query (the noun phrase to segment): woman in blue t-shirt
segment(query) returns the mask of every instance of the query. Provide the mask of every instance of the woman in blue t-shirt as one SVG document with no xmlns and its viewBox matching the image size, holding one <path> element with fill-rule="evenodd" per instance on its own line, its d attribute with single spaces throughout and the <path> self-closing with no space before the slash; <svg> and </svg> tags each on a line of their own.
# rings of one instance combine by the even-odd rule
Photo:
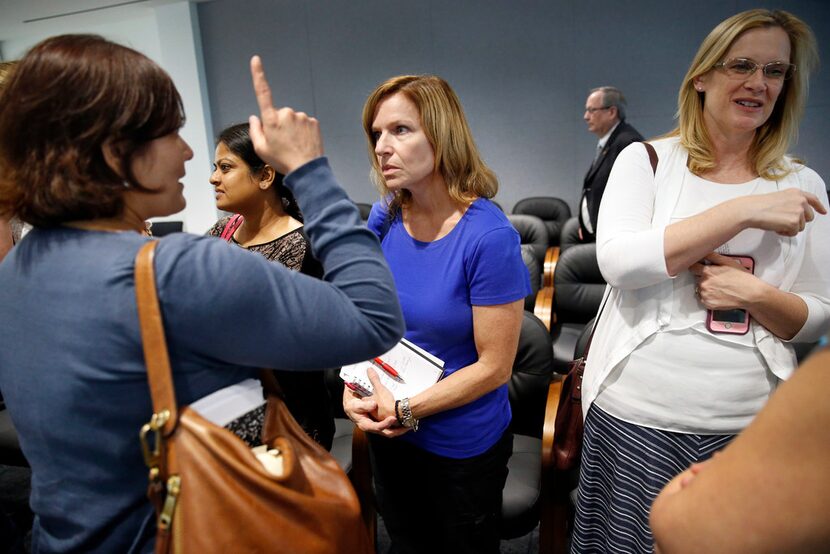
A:
<svg viewBox="0 0 830 554">
<path fill-rule="evenodd" d="M 507 385 L 516 351 L 522 315 L 522 299 L 530 292 L 529 277 L 520 255 L 520 238 L 500 209 L 490 201 L 499 188 L 496 177 L 480 158 L 457 96 L 444 80 L 434 76 L 399 76 L 384 82 L 369 96 L 362 115 L 375 179 L 385 201 L 374 204 L 367 226 L 379 236 L 396 283 L 406 323 L 406 338 L 444 361 L 446 375 L 438 383 L 411 398 L 395 400 L 369 370 L 376 394 L 363 400 L 349 391 L 344 396 L 344 410 L 361 429 L 370 432 L 370 450 L 380 513 L 398 552 L 423 552 L 436 549 L 463 552 L 498 552 L 498 520 L 512 442 Z"/>
</svg>

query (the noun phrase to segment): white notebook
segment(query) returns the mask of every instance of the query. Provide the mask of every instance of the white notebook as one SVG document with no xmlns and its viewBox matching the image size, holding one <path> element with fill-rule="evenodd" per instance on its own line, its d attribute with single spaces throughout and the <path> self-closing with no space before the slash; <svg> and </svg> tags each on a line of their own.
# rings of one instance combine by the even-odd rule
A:
<svg viewBox="0 0 830 554">
<path fill-rule="evenodd" d="M 224 427 L 231 422 L 265 403 L 262 385 L 258 379 L 247 379 L 240 382 L 218 390 L 190 404 L 191 408 L 197 411 L 202 417 L 215 424 Z"/>
<path fill-rule="evenodd" d="M 387 387 L 397 400 L 414 396 L 434 384 L 443 376 L 444 368 L 444 362 L 421 348 L 403 338 L 398 344 L 389 351 L 371 360 L 345 366 L 340 370 L 340 377 L 347 383 L 351 383 L 369 395 L 373 393 L 373 387 L 367 376 L 367 368 L 372 367 L 379 377 L 383 385 Z M 381 368 L 381 364 L 389 364 L 398 374 L 400 378 L 395 378 Z"/>
</svg>

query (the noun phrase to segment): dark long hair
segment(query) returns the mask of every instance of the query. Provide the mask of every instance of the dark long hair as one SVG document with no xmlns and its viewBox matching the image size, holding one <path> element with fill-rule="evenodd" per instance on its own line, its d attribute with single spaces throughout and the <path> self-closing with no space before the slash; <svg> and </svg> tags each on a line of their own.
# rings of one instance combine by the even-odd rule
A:
<svg viewBox="0 0 830 554">
<path fill-rule="evenodd" d="M 32 48 L 12 71 L 0 105 L 0 214 L 13 215 L 36 226 L 56 226 L 68 221 L 119 216 L 123 210 L 124 184 L 143 190 L 132 173 L 132 160 L 143 152 L 150 141 L 178 130 L 184 124 L 184 112 L 180 96 L 168 74 L 143 54 L 95 35 L 63 35 L 44 40 Z M 111 144 L 117 156 L 123 178 L 106 163 L 101 148 L 106 144 Z"/>
<path fill-rule="evenodd" d="M 222 131 L 216 140 L 217 144 L 222 143 L 233 153 L 245 162 L 252 175 L 257 175 L 265 168 L 266 164 L 255 152 L 250 136 L 248 123 L 239 123 L 231 126 Z M 286 213 L 300 222 L 304 221 L 301 211 L 292 193 L 284 184 L 284 175 L 276 171 L 273 186 L 275 192 L 281 200 Z"/>
</svg>

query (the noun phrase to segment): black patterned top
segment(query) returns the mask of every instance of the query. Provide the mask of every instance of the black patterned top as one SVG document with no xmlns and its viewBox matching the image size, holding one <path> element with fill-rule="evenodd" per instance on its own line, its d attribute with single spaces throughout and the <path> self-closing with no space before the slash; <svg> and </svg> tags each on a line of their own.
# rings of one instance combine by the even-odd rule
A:
<svg viewBox="0 0 830 554">
<path fill-rule="evenodd" d="M 275 374 L 284 394 L 287 407 L 309 436 L 327 449 L 331 448 L 334 432 L 334 421 L 329 392 L 325 384 L 324 371 L 314 371 L 302 372 L 276 370 Z M 238 246 L 260 254 L 270 261 L 280 263 L 290 269 L 318 278 L 323 277 L 323 269 L 320 263 L 313 257 L 308 239 L 301 227 L 265 243 L 246 247 L 241 246 L 238 242 L 232 239 L 232 243 Z M 264 408 L 247 414 L 228 427 L 252 446 L 258 444 Z M 226 216 L 217 221 L 207 234 L 218 238 L 232 216 Z"/>
<path fill-rule="evenodd" d="M 230 240 L 233 244 L 261 254 L 270 261 L 277 262 L 292 270 L 299 271 L 305 274 L 320 278 L 323 274 L 322 265 L 313 257 L 308 239 L 302 227 L 265 243 L 244 247 L 239 244 L 235 239 Z M 206 234 L 219 237 L 232 216 L 226 216 L 217 221 Z"/>
</svg>

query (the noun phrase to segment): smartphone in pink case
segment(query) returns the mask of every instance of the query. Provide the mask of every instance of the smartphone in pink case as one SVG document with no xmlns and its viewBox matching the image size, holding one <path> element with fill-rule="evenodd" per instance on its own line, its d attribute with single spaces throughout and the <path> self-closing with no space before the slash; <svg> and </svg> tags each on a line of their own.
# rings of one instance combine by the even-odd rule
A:
<svg viewBox="0 0 830 554">
<path fill-rule="evenodd" d="M 737 334 L 742 335 L 748 332 L 750 324 L 750 315 L 746 310 L 740 309 L 732 309 L 730 310 L 708 310 L 706 326 L 709 331 L 713 333 L 718 333 Z M 739 261 L 742 266 L 754 274 L 754 258 L 747 256 L 727 256 Z"/>
</svg>

